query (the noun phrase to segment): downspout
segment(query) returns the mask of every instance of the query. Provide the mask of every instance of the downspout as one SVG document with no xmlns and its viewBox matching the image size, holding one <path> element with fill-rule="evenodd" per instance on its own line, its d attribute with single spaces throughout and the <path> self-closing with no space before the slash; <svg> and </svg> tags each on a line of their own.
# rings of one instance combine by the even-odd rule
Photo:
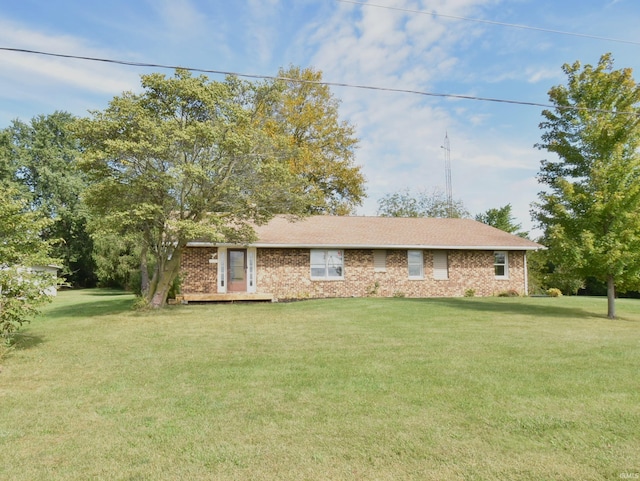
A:
<svg viewBox="0 0 640 481">
<path fill-rule="evenodd" d="M 527 251 L 524 251 L 524 296 L 528 296 L 528 274 L 527 255 Z"/>
</svg>

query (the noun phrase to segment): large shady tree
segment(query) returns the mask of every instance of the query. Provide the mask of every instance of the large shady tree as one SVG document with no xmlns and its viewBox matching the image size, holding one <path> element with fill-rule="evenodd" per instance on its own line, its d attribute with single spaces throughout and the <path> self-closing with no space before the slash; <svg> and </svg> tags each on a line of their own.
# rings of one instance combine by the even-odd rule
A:
<svg viewBox="0 0 640 481">
<path fill-rule="evenodd" d="M 95 285 L 95 265 L 92 257 L 93 243 L 86 228 L 88 214 L 80 196 L 87 185 L 84 176 L 78 167 L 78 157 L 80 153 L 78 142 L 69 130 L 76 117 L 66 112 L 57 111 L 49 115 L 40 115 L 31 119 L 29 123 L 16 120 L 4 131 L 8 141 L 6 155 L 14 167 L 14 171 L 10 179 L 24 188 L 30 199 L 30 208 L 41 213 L 52 221 L 41 234 L 44 239 L 53 241 L 53 255 L 61 260 L 62 274 L 67 282 L 75 286 L 88 287 Z"/>
<path fill-rule="evenodd" d="M 279 82 L 253 83 L 230 77 L 219 83 L 202 76 L 195 77 L 186 71 L 178 69 L 173 77 L 156 74 L 142 76 L 142 94 L 126 93 L 113 99 L 106 109 L 78 122 L 76 129 L 85 149 L 83 167 L 90 177 L 91 185 L 86 194 L 87 201 L 96 215 L 96 235 L 120 234 L 139 239 L 141 251 L 142 290 L 144 297 L 153 308 L 164 305 L 173 282 L 179 274 L 181 255 L 188 241 L 198 239 L 220 242 L 249 242 L 254 236 L 252 225 L 267 221 L 275 214 L 305 215 L 316 201 L 309 202 L 309 179 L 291 166 L 292 150 L 296 147 L 283 124 L 287 119 L 273 113 L 281 112 L 283 85 Z"/>
<path fill-rule="evenodd" d="M 549 260 L 560 272 L 580 278 L 594 277 L 607 283 L 609 319 L 615 317 L 615 292 L 640 288 L 640 139 L 640 86 L 633 80 L 631 68 L 614 70 L 611 55 L 606 53 L 595 67 L 577 62 L 562 66 L 568 79 L 567 84 L 553 87 L 548 94 L 555 108 L 543 111 L 542 140 L 538 146 L 558 157 L 541 163 L 539 182 L 546 185 L 547 189 L 539 194 L 539 202 L 534 205 L 534 215 L 545 232 L 545 241 L 549 248 Z"/>
<path fill-rule="evenodd" d="M 264 112 L 273 126 L 285 141 L 290 169 L 303 180 L 301 185 L 306 203 L 306 211 L 311 214 L 327 214 L 342 215 L 351 214 L 365 196 L 364 184 L 365 180 L 360 168 L 354 162 L 355 148 L 358 142 L 353 125 L 339 118 L 339 100 L 333 96 L 328 85 L 322 84 L 322 72 L 312 69 L 292 66 L 287 69 L 280 69 L 277 78 L 269 82 L 277 100 L 270 103 Z"/>
</svg>

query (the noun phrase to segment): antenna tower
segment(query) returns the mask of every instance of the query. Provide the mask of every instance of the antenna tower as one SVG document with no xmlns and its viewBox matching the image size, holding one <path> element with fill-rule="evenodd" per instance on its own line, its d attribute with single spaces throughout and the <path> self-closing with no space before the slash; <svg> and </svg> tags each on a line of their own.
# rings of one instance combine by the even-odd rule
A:
<svg viewBox="0 0 640 481">
<path fill-rule="evenodd" d="M 446 132 L 444 142 L 442 148 L 444 149 L 445 159 L 445 167 L 446 189 L 446 197 L 448 217 L 451 218 L 453 217 L 453 198 L 452 193 L 451 170 L 450 147 L 450 142 L 448 136 L 448 132 Z"/>
</svg>

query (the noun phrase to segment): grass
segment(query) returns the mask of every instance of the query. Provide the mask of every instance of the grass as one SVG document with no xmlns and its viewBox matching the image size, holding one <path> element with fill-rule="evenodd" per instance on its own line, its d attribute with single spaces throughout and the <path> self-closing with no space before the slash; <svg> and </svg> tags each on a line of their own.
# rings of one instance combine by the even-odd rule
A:
<svg viewBox="0 0 640 481">
<path fill-rule="evenodd" d="M 640 300 L 618 300 L 619 320 L 606 320 L 606 300 L 591 298 L 347 299 L 278 304 L 188 305 L 149 313 L 131 312 L 132 296 L 112 291 L 93 290 L 62 293 L 43 315 L 22 331 L 16 347 L 0 363 L 0 479 L 15 480 L 175 480 L 340 480 L 344 479 L 379 480 L 596 480 L 640 477 Z"/>
</svg>

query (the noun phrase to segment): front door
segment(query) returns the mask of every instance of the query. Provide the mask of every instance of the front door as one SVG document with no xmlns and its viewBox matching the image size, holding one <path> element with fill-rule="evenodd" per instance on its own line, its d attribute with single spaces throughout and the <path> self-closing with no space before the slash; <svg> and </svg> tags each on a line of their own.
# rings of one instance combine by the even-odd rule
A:
<svg viewBox="0 0 640 481">
<path fill-rule="evenodd" d="M 227 288 L 228 292 L 247 292 L 247 282 L 246 278 L 247 272 L 247 253 L 246 249 L 228 249 L 228 286 Z"/>
</svg>

